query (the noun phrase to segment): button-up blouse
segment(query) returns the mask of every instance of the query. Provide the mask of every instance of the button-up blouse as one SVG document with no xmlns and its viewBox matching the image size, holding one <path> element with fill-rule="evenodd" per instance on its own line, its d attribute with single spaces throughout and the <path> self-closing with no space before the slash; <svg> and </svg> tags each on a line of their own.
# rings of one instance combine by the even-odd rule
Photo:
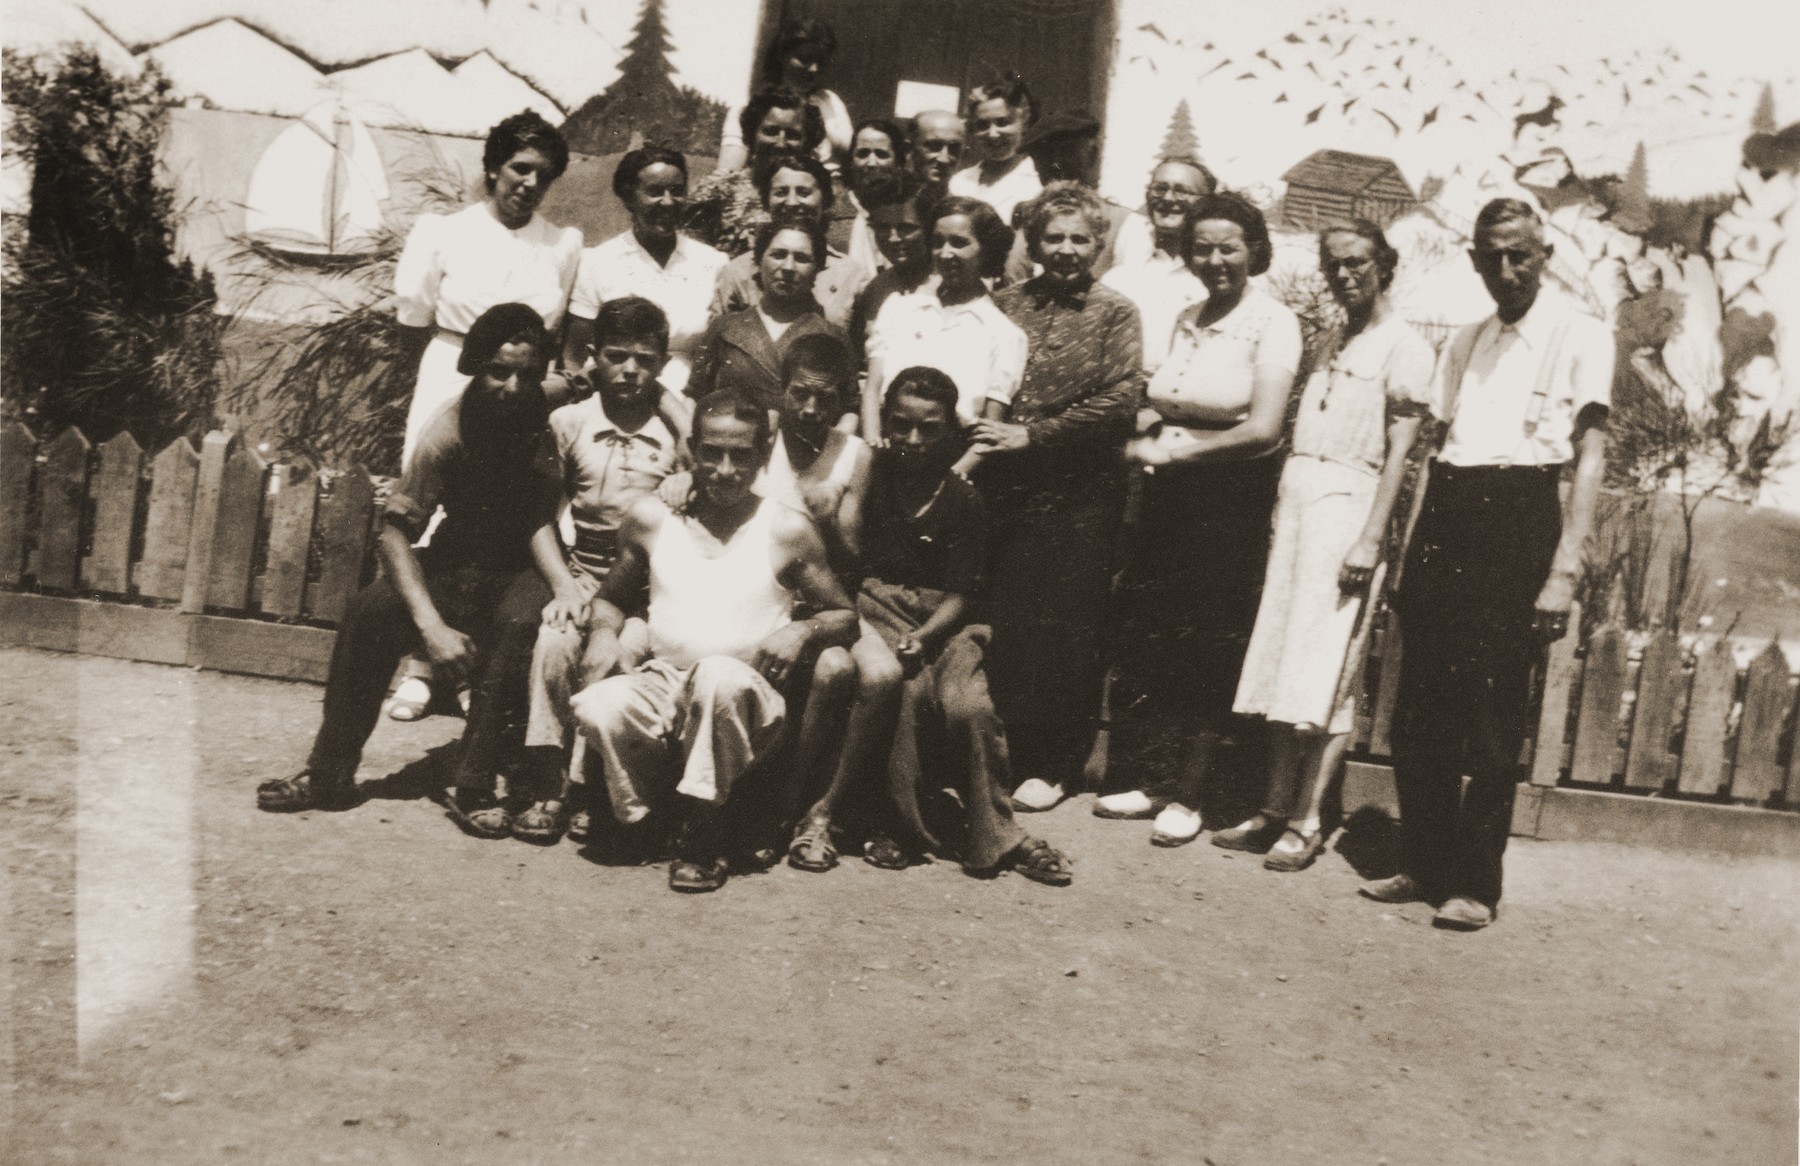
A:
<svg viewBox="0 0 1800 1166">
<path fill-rule="evenodd" d="M 1423 416 L 1429 411 L 1430 387 L 1434 358 L 1431 348 L 1411 325 L 1392 313 L 1342 344 L 1335 337 L 1306 382 L 1296 414 L 1292 454 L 1313 457 L 1379 473 L 1386 459 L 1386 427 L 1392 416 Z"/>
<path fill-rule="evenodd" d="M 1178 320 L 1169 355 L 1150 382 L 1147 395 L 1150 404 L 1166 417 L 1180 417 L 1191 425 L 1221 428 L 1239 423 L 1248 415 L 1257 367 L 1270 366 L 1283 370 L 1291 377 L 1298 368 L 1303 348 L 1298 320 L 1289 309 L 1253 285 L 1245 290 L 1239 304 L 1222 318 L 1202 327 L 1196 321 L 1205 303 L 1189 307 Z M 1167 441 L 1186 437 L 1181 424 L 1168 424 L 1162 430 Z"/>
</svg>

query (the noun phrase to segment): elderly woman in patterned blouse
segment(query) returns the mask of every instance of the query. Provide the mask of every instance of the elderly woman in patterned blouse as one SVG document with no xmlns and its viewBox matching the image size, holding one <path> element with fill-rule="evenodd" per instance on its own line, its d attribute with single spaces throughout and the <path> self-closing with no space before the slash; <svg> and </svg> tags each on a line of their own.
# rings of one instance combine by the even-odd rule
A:
<svg viewBox="0 0 1800 1166">
<path fill-rule="evenodd" d="M 1143 391 L 1140 320 L 1136 308 L 1121 295 L 1095 283 L 1091 270 L 1109 223 L 1096 194 L 1077 183 L 1058 181 L 1020 208 L 1031 256 L 1043 273 L 996 296 L 997 303 L 1028 337 L 1028 355 L 1020 388 L 1008 407 L 991 398 L 972 435 L 982 458 L 977 478 L 990 503 L 992 551 L 983 621 L 995 632 L 988 666 L 997 704 L 1010 731 L 1019 768 L 1029 775 L 1013 796 L 1020 810 L 1045 810 L 1062 799 L 1090 744 L 1100 695 L 1101 641 L 1112 563 L 1112 548 L 1124 501 L 1123 447 L 1130 437 Z"/>
</svg>

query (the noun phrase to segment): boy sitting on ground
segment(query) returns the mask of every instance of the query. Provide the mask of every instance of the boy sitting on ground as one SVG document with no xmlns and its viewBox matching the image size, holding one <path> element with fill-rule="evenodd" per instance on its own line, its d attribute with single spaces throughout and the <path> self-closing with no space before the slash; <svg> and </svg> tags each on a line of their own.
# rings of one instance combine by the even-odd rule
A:
<svg viewBox="0 0 1800 1166">
<path fill-rule="evenodd" d="M 921 811 L 921 796 L 944 784 L 932 776 L 932 760 L 943 759 L 962 806 L 960 860 L 970 873 L 989 874 L 1009 868 L 1034 881 L 1062 887 L 1072 881 L 1071 861 L 1044 841 L 1028 836 L 1013 818 L 1009 795 L 1013 785 L 1005 733 L 990 696 L 982 663 L 990 629 L 964 622 L 980 587 L 986 554 L 987 518 L 979 493 L 951 471 L 964 447 L 955 410 L 957 387 L 940 370 L 913 366 L 896 375 L 885 393 L 882 411 L 884 447 L 878 451 L 863 523 L 864 577 L 858 598 L 859 615 L 877 630 L 905 669 L 897 728 L 888 762 L 886 810 L 914 845 L 932 851 L 944 849 Z M 868 861 L 887 866 L 871 851 Z"/>
</svg>

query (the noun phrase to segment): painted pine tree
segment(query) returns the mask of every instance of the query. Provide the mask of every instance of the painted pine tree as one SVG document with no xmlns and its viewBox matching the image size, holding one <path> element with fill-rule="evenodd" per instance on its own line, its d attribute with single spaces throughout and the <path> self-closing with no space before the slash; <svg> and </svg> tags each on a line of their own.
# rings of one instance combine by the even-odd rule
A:
<svg viewBox="0 0 1800 1166">
<path fill-rule="evenodd" d="M 1766 134 L 1777 133 L 1778 127 L 1772 84 L 1766 82 L 1761 91 L 1751 119 L 1751 129 L 1753 133 Z"/>
<path fill-rule="evenodd" d="M 1188 103 L 1185 98 L 1179 101 L 1173 112 L 1169 126 L 1159 152 L 1159 158 L 1199 158 L 1200 148 Z"/>
<path fill-rule="evenodd" d="M 602 93 L 586 101 L 568 120 L 563 128 L 572 150 L 607 155 L 628 149 L 635 133 L 645 141 L 693 153 L 715 153 L 725 112 L 725 105 L 689 87 L 676 85 L 669 55 L 675 46 L 666 26 L 663 0 L 644 0 L 640 16 L 618 65 L 619 77 Z"/>
<path fill-rule="evenodd" d="M 1641 140 L 1637 145 L 1618 193 L 1616 205 L 1612 217 L 1614 225 L 1633 234 L 1641 234 L 1648 230 L 1653 222 L 1649 190 L 1646 148 Z"/>
</svg>

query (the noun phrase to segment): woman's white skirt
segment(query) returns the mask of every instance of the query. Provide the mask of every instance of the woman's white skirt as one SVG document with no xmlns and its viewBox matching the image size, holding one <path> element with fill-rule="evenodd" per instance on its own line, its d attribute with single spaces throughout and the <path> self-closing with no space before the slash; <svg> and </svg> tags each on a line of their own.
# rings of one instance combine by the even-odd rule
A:
<svg viewBox="0 0 1800 1166">
<path fill-rule="evenodd" d="M 459 398 L 470 380 L 469 376 L 459 373 L 456 368 L 464 342 L 463 334 L 439 328 L 425 348 L 407 418 L 402 458 L 402 469 L 410 465 L 411 456 L 427 426 L 449 403 Z"/>
<path fill-rule="evenodd" d="M 1287 460 L 1280 483 L 1264 588 L 1234 703 L 1234 711 L 1313 730 L 1343 733 L 1353 728 L 1354 701 L 1338 698 L 1340 683 L 1365 597 L 1341 592 L 1338 582 L 1345 557 L 1362 532 L 1375 499 L 1378 479 L 1366 470 L 1296 454 Z"/>
</svg>

